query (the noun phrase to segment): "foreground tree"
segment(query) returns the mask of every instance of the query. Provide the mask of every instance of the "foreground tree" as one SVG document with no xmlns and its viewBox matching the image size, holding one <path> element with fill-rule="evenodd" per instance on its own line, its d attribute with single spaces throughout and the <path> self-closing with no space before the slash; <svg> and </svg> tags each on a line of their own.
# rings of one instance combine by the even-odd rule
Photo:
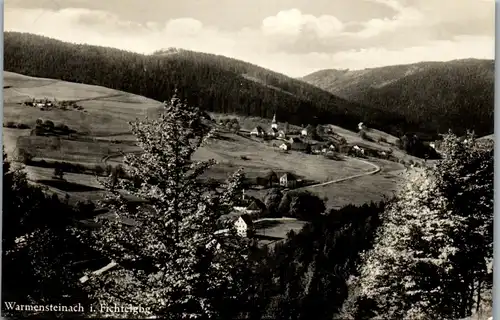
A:
<svg viewBox="0 0 500 320">
<path fill-rule="evenodd" d="M 233 202 L 240 194 L 242 174 L 237 172 L 231 177 L 226 185 L 215 190 L 200 182 L 200 176 L 215 162 L 211 161 L 193 161 L 192 156 L 209 135 L 209 131 L 203 123 L 200 111 L 183 103 L 175 95 L 158 119 L 132 122 L 132 131 L 144 152 L 140 155 L 126 155 L 124 169 L 130 180 L 119 178 L 115 189 L 111 180 L 102 182 L 113 194 L 106 203 L 115 215 L 116 219 L 103 221 L 103 226 L 93 235 L 96 246 L 104 255 L 117 262 L 119 267 L 89 281 L 100 302 L 139 306 L 143 308 L 136 314 L 130 311 L 122 313 L 104 311 L 105 315 L 136 317 L 154 316 L 165 319 L 194 318 L 232 318 L 243 308 L 246 286 L 242 274 L 247 271 L 248 241 L 233 234 L 217 235 L 217 220 L 232 209 Z M 130 195 L 145 202 L 132 210 L 127 203 Z M 127 219 L 133 223 L 122 223 Z"/>
<path fill-rule="evenodd" d="M 77 271 L 73 264 L 77 259 L 84 260 L 86 253 L 85 246 L 69 234 L 68 226 L 73 213 L 72 208 L 60 202 L 56 194 L 50 197 L 45 194 L 42 189 L 30 184 L 21 168 L 11 168 L 11 164 L 4 153 L 3 158 L 3 198 L 2 223 L 3 227 L 2 246 L 2 314 L 7 317 L 17 318 L 34 317 L 32 318 L 67 316 L 67 312 L 51 312 L 47 310 L 33 310 L 23 311 L 15 310 L 15 304 L 45 306 L 50 304 L 70 306 L 77 303 L 88 304 L 87 295 L 82 289 L 77 281 Z M 80 313 L 70 313 L 72 319 L 83 314 Z"/>
<path fill-rule="evenodd" d="M 384 224 L 373 250 L 366 255 L 360 271 L 361 309 L 366 309 L 369 304 L 375 307 L 372 316 L 399 319 L 455 319 L 470 316 L 474 306 L 481 304 L 481 292 L 491 284 L 491 270 L 493 251 L 493 146 L 477 140 L 470 133 L 463 141 L 449 133 L 443 140 L 443 158 L 435 167 L 413 174 L 395 201 L 385 213 Z"/>
</svg>

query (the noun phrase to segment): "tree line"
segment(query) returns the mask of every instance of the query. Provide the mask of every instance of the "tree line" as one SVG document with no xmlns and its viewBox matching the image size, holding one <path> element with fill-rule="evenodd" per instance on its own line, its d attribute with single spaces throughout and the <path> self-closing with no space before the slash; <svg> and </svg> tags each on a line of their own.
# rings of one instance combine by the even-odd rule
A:
<svg viewBox="0 0 500 320">
<path fill-rule="evenodd" d="M 144 152 L 141 156 L 130 154 L 125 157 L 123 169 L 129 179 L 114 175 L 100 181 L 109 194 L 99 205 L 108 208 L 113 215 L 107 218 L 95 219 L 96 228 L 91 230 L 75 223 L 78 214 L 66 201 L 46 194 L 42 189 L 29 185 L 24 174 L 4 160 L 3 269 L 3 299 L 27 304 L 74 303 L 143 306 L 143 311 L 136 315 L 112 312 L 84 314 L 95 317 L 145 317 L 153 315 L 165 319 L 189 318 L 246 319 L 350 319 L 369 318 L 414 319 L 454 319 L 469 316 L 480 307 L 492 285 L 493 223 L 493 147 L 486 141 L 478 141 L 471 134 L 464 141 L 452 134 L 444 136 L 443 157 L 433 168 L 410 174 L 408 184 L 390 201 L 358 207 L 350 206 L 325 213 L 321 200 L 309 194 L 286 196 L 273 191 L 264 200 L 268 210 L 289 211 L 289 215 L 310 221 L 301 232 L 288 234 L 287 240 L 271 249 L 261 248 L 255 240 L 239 237 L 234 230 L 221 234 L 219 218 L 229 213 L 242 194 L 243 175 L 238 170 L 223 184 L 216 187 L 199 183 L 199 177 L 213 165 L 213 161 L 192 162 L 191 157 L 211 133 L 203 124 L 200 111 L 174 96 L 158 119 L 132 122 L 131 128 Z M 111 260 L 118 265 L 99 276 L 90 274 Z M 79 210 L 92 210 L 94 205 L 79 203 Z M 126 200 L 130 195 L 145 201 L 132 204 Z M 84 274 L 90 277 L 83 284 L 76 280 Z M 313 208 L 313 216 L 307 219 L 308 208 Z"/>
<path fill-rule="evenodd" d="M 404 127 L 406 122 L 404 118 L 388 112 L 346 101 L 312 85 L 238 60 L 220 56 L 183 50 L 176 54 L 162 55 L 161 52 L 153 55 L 143 55 L 111 48 L 67 43 L 37 35 L 13 32 L 7 32 L 3 35 L 5 40 L 4 59 L 5 70 L 33 76 L 46 77 L 87 84 L 103 86 L 145 96 L 160 101 L 168 100 L 176 88 L 182 98 L 206 111 L 270 118 L 274 113 L 278 114 L 281 120 L 297 125 L 327 123 L 337 124 L 349 129 L 355 129 L 359 122 L 364 121 L 374 127 L 393 132 L 394 127 Z M 259 79 L 259 82 L 248 79 L 244 74 Z"/>
</svg>

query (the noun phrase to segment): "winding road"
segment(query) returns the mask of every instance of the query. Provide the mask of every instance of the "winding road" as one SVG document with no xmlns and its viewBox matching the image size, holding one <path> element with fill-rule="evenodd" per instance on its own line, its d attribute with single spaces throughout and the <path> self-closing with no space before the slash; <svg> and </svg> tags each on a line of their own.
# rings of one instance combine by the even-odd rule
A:
<svg viewBox="0 0 500 320">
<path fill-rule="evenodd" d="M 312 188 L 319 187 L 327 185 L 345 181 L 361 177 L 375 174 L 381 171 L 381 168 L 377 165 L 373 163 L 363 160 L 356 158 L 351 158 L 364 163 L 373 167 L 375 169 L 371 171 L 346 177 L 329 181 L 312 185 L 307 186 L 295 189 L 293 190 L 302 190 L 308 188 Z"/>
</svg>

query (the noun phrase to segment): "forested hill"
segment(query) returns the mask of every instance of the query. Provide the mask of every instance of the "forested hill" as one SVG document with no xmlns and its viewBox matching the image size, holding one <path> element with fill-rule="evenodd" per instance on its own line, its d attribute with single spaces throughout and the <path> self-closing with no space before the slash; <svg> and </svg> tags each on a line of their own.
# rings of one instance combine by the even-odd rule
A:
<svg viewBox="0 0 500 320">
<path fill-rule="evenodd" d="M 424 131 L 446 131 L 450 128 L 458 134 L 463 134 L 466 129 L 474 129 L 479 136 L 493 133 L 494 122 L 493 118 L 494 106 L 494 60 L 465 59 L 445 62 L 424 62 L 406 65 L 399 65 L 361 70 L 322 70 L 301 78 L 304 80 L 343 98 L 360 103 L 368 103 L 373 106 L 391 112 L 397 111 L 408 120 L 419 124 Z"/>
<path fill-rule="evenodd" d="M 245 62 L 225 57 L 183 50 L 170 49 L 150 55 L 144 55 L 111 48 L 67 43 L 46 37 L 31 34 L 12 32 L 4 32 L 4 70 L 28 75 L 103 86 L 145 96 L 154 99 L 162 101 L 170 98 L 176 87 L 189 102 L 197 104 L 207 111 L 242 114 L 269 118 L 276 112 L 279 120 L 298 125 L 306 124 L 329 123 L 336 124 L 349 129 L 354 129 L 361 120 L 373 127 L 391 132 L 404 126 L 405 120 L 400 117 L 393 117 L 388 113 L 347 101 L 312 85 Z"/>
</svg>

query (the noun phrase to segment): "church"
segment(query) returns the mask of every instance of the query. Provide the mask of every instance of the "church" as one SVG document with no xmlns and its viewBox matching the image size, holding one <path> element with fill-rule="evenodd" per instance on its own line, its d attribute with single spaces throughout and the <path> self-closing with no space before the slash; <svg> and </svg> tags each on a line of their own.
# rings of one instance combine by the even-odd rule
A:
<svg viewBox="0 0 500 320">
<path fill-rule="evenodd" d="M 268 136 L 276 137 L 285 138 L 286 135 L 284 131 L 278 129 L 278 124 L 276 120 L 276 113 L 275 113 L 272 120 L 271 127 L 267 133 Z"/>
</svg>

